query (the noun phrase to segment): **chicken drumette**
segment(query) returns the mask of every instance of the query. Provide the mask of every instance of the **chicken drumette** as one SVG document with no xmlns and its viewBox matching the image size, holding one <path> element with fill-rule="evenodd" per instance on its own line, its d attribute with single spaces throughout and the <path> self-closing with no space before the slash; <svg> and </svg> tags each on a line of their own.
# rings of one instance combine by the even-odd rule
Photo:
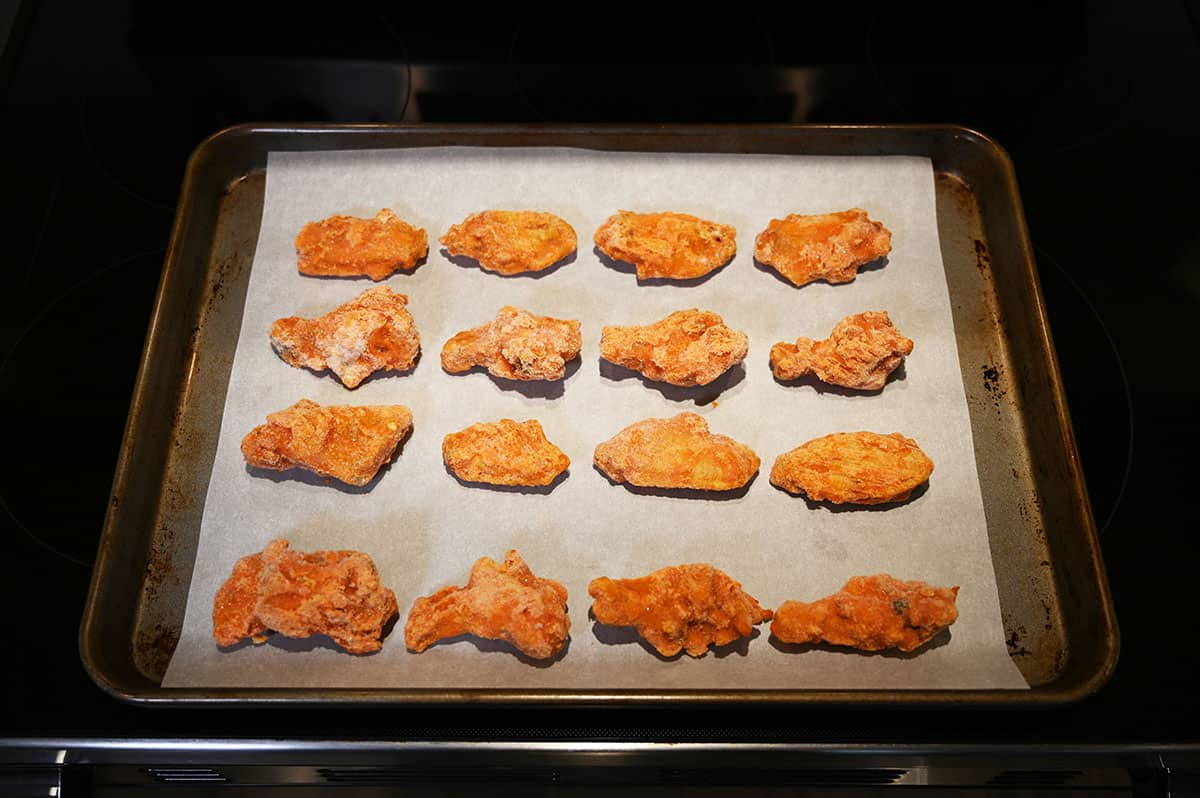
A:
<svg viewBox="0 0 1200 798">
<path fill-rule="evenodd" d="M 557 581 L 536 577 L 515 550 L 510 550 L 502 564 L 484 556 L 473 565 L 466 587 L 446 586 L 431 596 L 418 598 L 410 611 L 405 628 L 406 645 L 411 650 L 421 652 L 441 640 L 465 634 L 506 641 L 532 659 L 548 659 L 558 653 L 567 642 L 570 623 L 566 608 L 567 590 Z"/>
<path fill-rule="evenodd" d="M 887 574 L 852 577 L 838 593 L 811 603 L 785 601 L 777 610 L 771 628 L 772 635 L 786 643 L 806 644 L 822 642 L 870 651 L 894 648 L 906 653 L 922 646 L 957 619 L 956 599 L 959 587 L 934 587 L 923 582 L 898 580 Z"/>
<path fill-rule="evenodd" d="M 392 210 L 384 208 L 372 219 L 343 216 L 334 216 L 305 225 L 295 239 L 299 272 L 304 275 L 346 277 L 366 276 L 376 281 L 383 280 L 395 271 L 412 269 L 428 254 L 427 234 L 398 218 Z"/>
<path fill-rule="evenodd" d="M 889 253 L 891 249 L 891 232 L 880 223 L 870 220 L 866 211 L 857 207 L 843 212 L 819 215 L 790 214 L 784 220 L 773 219 L 756 240 L 755 257 L 759 262 L 773 267 L 788 280 L 798 286 L 822 279 L 832 284 L 845 283 L 855 280 L 859 268 Z"/>
<path fill-rule="evenodd" d="M 752 634 L 754 625 L 772 618 L 772 611 L 763 608 L 728 575 L 708 564 L 688 564 L 663 568 L 643 577 L 631 579 L 596 578 L 589 585 L 589 594 L 593 597 L 592 614 L 599 623 L 617 626 L 632 626 L 663 656 L 674 656 L 684 650 L 693 657 L 703 656 L 711 645 L 723 645 Z"/>
<path fill-rule="evenodd" d="M 813 374 L 826 383 L 859 390 L 880 390 L 888 377 L 913 350 L 913 342 L 901 334 L 891 322 L 887 312 L 865 312 L 845 317 L 835 326 L 828 340 L 818 341 L 802 337 L 794 344 L 776 343 L 770 350 L 770 364 L 776 379 L 791 380 Z"/>
<path fill-rule="evenodd" d="M 254 428 L 242 439 L 241 448 L 247 463 L 258 468 L 282 470 L 298 467 L 356 486 L 366 485 L 389 459 L 412 426 L 412 413 L 402 405 L 364 406 L 323 406 L 303 398 L 291 407 L 268 415 L 266 424 Z"/>
<path fill-rule="evenodd" d="M 563 259 L 576 250 L 576 233 L 566 221 L 555 215 L 546 212 L 490 210 L 468 216 L 463 222 L 450 227 L 440 240 L 452 256 L 465 256 L 476 260 L 483 269 L 505 275 L 542 271 Z"/>
<path fill-rule="evenodd" d="M 374 372 L 382 370 L 403 371 L 412 368 L 420 348 L 420 338 L 413 319 L 406 307 L 407 295 L 394 293 L 386 285 L 367 289 L 354 299 L 317 318 L 285 317 L 273 323 L 270 333 L 272 346 L 282 359 L 293 366 L 319 371 L 328 368 L 349 388 L 353 389 Z"/>
<path fill-rule="evenodd" d="M 723 491 L 741 488 L 757 473 L 760 463 L 758 456 L 748 447 L 726 436 L 711 433 L 704 418 L 694 413 L 682 413 L 668 419 L 646 419 L 628 426 L 612 438 L 597 445 L 594 452 L 594 462 L 612 481 L 653 488 L 683 488 L 711 491 Z"/>
<path fill-rule="evenodd" d="M 599 249 L 612 259 L 631 263 L 635 266 L 638 280 L 657 278 L 680 280 L 703 276 L 729 262 L 736 252 L 736 232 L 733 227 L 679 213 L 639 213 L 619 211 L 604 222 L 594 235 L 594 242 Z"/>
<path fill-rule="evenodd" d="M 361 654 L 380 650 L 383 626 L 398 613 L 394 591 L 382 586 L 376 566 L 368 555 L 355 551 L 319 551 L 308 553 L 289 551 L 287 540 L 277 539 L 269 543 L 263 552 L 241 558 L 235 565 L 231 576 L 216 593 L 213 610 L 213 636 L 219 646 L 231 646 L 247 638 L 262 644 L 271 630 L 292 638 L 304 638 L 316 634 L 327 635 L 350 653 Z"/>
<path fill-rule="evenodd" d="M 442 366 L 449 373 L 461 373 L 481 365 L 493 376 L 513 380 L 561 380 L 565 375 L 565 363 L 578 356 L 581 346 L 580 322 L 534 315 L 520 308 L 507 306 L 500 309 L 495 320 L 484 325 L 457 333 L 445 343 L 441 355 Z"/>
<path fill-rule="evenodd" d="M 674 312 L 653 324 L 641 326 L 607 326 L 602 329 L 600 351 L 603 358 L 617 365 L 636 371 L 653 380 L 679 386 L 708 385 L 745 358 L 748 351 L 748 339 L 746 335 L 725 325 L 722 318 L 714 312 L 691 309 Z"/>
</svg>

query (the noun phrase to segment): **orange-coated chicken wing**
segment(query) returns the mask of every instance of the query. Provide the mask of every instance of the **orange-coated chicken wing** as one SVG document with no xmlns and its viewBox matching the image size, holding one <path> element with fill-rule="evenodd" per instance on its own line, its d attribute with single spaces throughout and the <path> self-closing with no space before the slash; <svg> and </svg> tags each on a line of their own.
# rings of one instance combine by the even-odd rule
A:
<svg viewBox="0 0 1200 798">
<path fill-rule="evenodd" d="M 383 280 L 395 271 L 413 269 L 428 252 L 427 236 L 423 229 L 413 227 L 396 216 L 392 210 L 384 208 L 372 219 L 343 216 L 335 216 L 305 225 L 295 240 L 299 272 L 304 275 L 349 277 L 366 276 L 376 281 Z"/>
<path fill-rule="evenodd" d="M 781 380 L 791 380 L 813 374 L 826 383 L 859 390 L 880 390 L 888 377 L 913 350 L 913 342 L 898 332 L 885 311 L 854 314 L 839 321 L 828 339 L 819 342 L 801 336 L 794 345 L 783 342 L 775 343 L 770 352 L 770 364 L 775 377 Z"/>
<path fill-rule="evenodd" d="M 733 227 L 679 213 L 639 213 L 619 211 L 604 222 L 594 235 L 595 245 L 610 258 L 634 264 L 638 280 L 661 278 L 679 280 L 695 278 L 709 273 L 729 262 L 736 252 L 736 232 Z"/>
<path fill-rule="evenodd" d="M 404 371 L 412 368 L 420 348 L 420 338 L 413 319 L 406 307 L 407 295 L 394 293 L 386 285 L 368 289 L 354 299 L 315 319 L 307 319 L 293 316 L 279 319 L 272 326 L 270 333 L 272 345 L 281 358 L 292 366 L 320 371 L 328 368 L 349 388 L 353 389 L 374 372 L 382 370 Z"/>
<path fill-rule="evenodd" d="M 394 591 L 382 586 L 376 566 L 367 554 L 348 550 L 305 553 L 290 551 L 286 539 L 271 541 L 262 553 L 245 556 L 235 565 L 232 575 L 216 593 L 213 611 L 213 636 L 219 646 L 230 646 L 248 637 L 257 643 L 264 642 L 271 630 L 292 638 L 305 638 L 315 634 L 324 634 L 350 653 L 361 654 L 380 650 L 383 626 L 398 613 Z"/>
<path fill-rule="evenodd" d="M 408 408 L 400 405 L 366 406 L 323 406 L 303 398 L 291 407 L 268 415 L 266 424 L 254 428 L 244 437 L 241 446 L 244 457 L 251 466 L 275 470 L 285 470 L 298 467 L 357 486 L 366 485 L 389 459 L 412 425 L 412 415 Z"/>
<path fill-rule="evenodd" d="M 445 436 L 442 446 L 443 459 L 453 473 L 465 481 L 514 486 L 543 486 L 551 484 L 570 464 L 570 459 L 556 446 L 547 439 L 539 422 L 533 419 L 520 423 L 509 419 L 491 423 L 478 423 Z"/>
<path fill-rule="evenodd" d="M 773 612 L 763 608 L 728 575 L 708 564 L 689 564 L 664 568 L 640 578 L 628 579 L 597 578 L 589 584 L 589 593 L 593 599 L 592 613 L 597 621 L 606 625 L 631 626 L 663 656 L 671 657 L 684 650 L 693 657 L 703 656 L 711 645 L 723 645 L 752 634 L 754 626 L 771 618 Z"/>
<path fill-rule="evenodd" d="M 759 469 L 760 459 L 750 448 L 726 436 L 710 433 L 705 419 L 694 413 L 682 413 L 668 419 L 652 418 L 634 423 L 595 448 L 594 462 L 612 481 L 653 488 L 684 488 L 713 491 L 733 490 L 745 486 Z"/>
<path fill-rule="evenodd" d="M 658 322 L 643 326 L 607 326 L 603 328 L 600 345 L 601 356 L 612 363 L 641 373 L 649 379 L 678 386 L 707 385 L 745 358 L 748 351 L 748 339 L 746 335 L 725 325 L 721 317 L 713 312 L 691 309 L 674 312 Z"/>
<path fill-rule="evenodd" d="M 460 332 L 447 341 L 442 350 L 441 357 L 443 368 L 449 373 L 461 373 L 481 365 L 493 376 L 513 380 L 561 380 L 565 375 L 566 362 L 578 356 L 581 346 L 580 322 L 533 315 L 527 311 L 515 307 L 507 306 L 500 309 L 495 320 L 481 326 Z"/>
<path fill-rule="evenodd" d="M 781 220 L 774 218 L 756 239 L 755 256 L 758 261 L 774 268 L 787 279 L 798 286 L 822 279 L 832 284 L 846 283 L 855 279 L 859 268 L 889 253 L 891 248 L 891 233 L 880 223 L 869 219 L 866 211 L 857 207 L 843 212 L 811 216 L 791 214 Z"/>
<path fill-rule="evenodd" d="M 479 559 L 472 568 L 466 587 L 448 586 L 427 597 L 418 597 L 409 613 L 405 629 L 406 646 L 419 653 L 441 640 L 465 634 L 506 641 L 532 659 L 549 659 L 566 646 L 570 625 L 566 607 L 567 591 L 558 581 L 536 577 L 515 550 L 509 550 L 503 564 L 486 557 Z"/>
<path fill-rule="evenodd" d="M 490 210 L 468 216 L 463 222 L 450 227 L 440 240 L 452 256 L 465 256 L 475 259 L 483 269 L 505 275 L 541 271 L 564 259 L 576 250 L 576 232 L 566 221 L 553 214 L 544 212 Z"/>
<path fill-rule="evenodd" d="M 905 501 L 916 487 L 927 481 L 935 466 L 914 441 L 898 433 L 887 435 L 862 431 L 827 435 L 810 441 L 778 457 L 771 471 L 770 483 L 789 492 L 806 494 L 809 500 L 868 505 Z"/>
<path fill-rule="evenodd" d="M 782 642 L 798 644 L 827 643 L 871 651 L 897 649 L 903 652 L 914 651 L 957 620 L 956 598 L 959 588 L 934 587 L 918 581 L 900 581 L 887 574 L 852 577 L 838 593 L 811 603 L 788 601 L 778 607 L 770 632 Z"/>
</svg>

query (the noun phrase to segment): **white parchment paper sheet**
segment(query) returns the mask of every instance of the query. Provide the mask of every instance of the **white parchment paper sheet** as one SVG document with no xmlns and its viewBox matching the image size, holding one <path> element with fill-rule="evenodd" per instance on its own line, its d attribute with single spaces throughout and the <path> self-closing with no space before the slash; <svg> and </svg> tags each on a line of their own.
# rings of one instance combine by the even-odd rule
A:
<svg viewBox="0 0 1200 798">
<path fill-rule="evenodd" d="M 614 153 L 572 149 L 445 148 L 270 154 L 262 222 L 203 520 L 183 631 L 163 685 L 204 687 L 949 688 L 1027 687 L 1006 651 L 937 232 L 932 163 L 921 158 Z M 909 656 L 777 649 L 764 624 L 755 639 L 697 659 L 663 660 L 626 632 L 592 625 L 586 585 L 595 576 L 634 577 L 666 565 L 706 561 L 728 572 L 766 607 L 830 595 L 853 575 L 878 573 L 960 587 L 959 620 L 935 646 Z M 426 264 L 387 283 L 407 295 L 422 338 L 423 357 L 411 375 L 376 378 L 350 392 L 332 377 L 289 367 L 271 351 L 267 330 L 279 316 L 321 314 L 370 287 L 370 281 L 304 278 L 297 273 L 293 239 L 304 223 L 336 214 L 372 216 L 383 206 L 427 230 L 432 248 Z M 325 641 L 274 639 L 221 652 L 210 637 L 213 595 L 239 558 L 283 536 L 298 550 L 350 548 L 369 552 L 400 603 L 401 619 L 378 655 L 351 657 Z M 537 668 L 504 645 L 463 639 L 413 655 L 403 644 L 403 622 L 414 599 L 448 584 L 464 584 L 473 561 L 517 548 L 537 574 L 560 580 L 568 588 L 572 636 L 566 656 Z M 394 464 L 367 490 L 340 489 L 295 472 L 265 477 L 248 471 L 239 450 L 240 439 L 268 414 L 306 397 L 324 404 L 405 404 L 414 412 L 414 431 Z M 726 501 L 644 495 L 611 484 L 590 464 L 594 446 L 637 419 L 701 412 L 714 431 L 747 443 L 762 457 L 762 470 L 745 494 Z M 767 478 L 775 457 L 818 435 L 850 430 L 899 431 L 916 439 L 937 465 L 927 490 L 910 503 L 885 509 L 832 511 L 774 489 Z M 682 390 L 602 375 L 597 343 L 603 324 L 646 324 L 690 306 L 711 309 L 751 338 L 745 367 L 727 376 L 715 403 L 712 389 Z M 695 285 L 642 285 L 595 254 L 591 234 L 615 210 L 686 212 L 736 226 L 739 252 L 729 265 Z M 794 287 L 753 263 L 753 240 L 771 219 L 790 212 L 820 213 L 862 206 L 893 231 L 893 249 L 884 266 L 867 269 L 851 285 Z M 439 349 L 454 332 L 489 321 L 503 304 L 583 322 L 582 360 L 562 384 L 513 387 L 480 374 L 452 376 L 440 370 Z M 768 370 L 768 351 L 775 341 L 823 337 L 847 314 L 886 308 L 899 329 L 916 342 L 903 375 L 874 396 L 779 385 Z M 445 433 L 503 417 L 541 420 L 549 438 L 573 459 L 569 477 L 547 495 L 463 487 L 445 471 L 439 449 Z M 488 207 L 556 212 L 575 227 L 581 244 L 574 260 L 541 277 L 501 277 L 446 257 L 436 239 L 453 223 Z"/>
</svg>

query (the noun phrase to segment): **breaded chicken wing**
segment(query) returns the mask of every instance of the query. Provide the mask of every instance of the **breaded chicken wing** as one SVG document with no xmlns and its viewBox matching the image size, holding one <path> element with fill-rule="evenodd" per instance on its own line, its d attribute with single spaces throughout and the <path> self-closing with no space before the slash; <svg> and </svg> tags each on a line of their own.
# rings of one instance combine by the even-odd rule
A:
<svg viewBox="0 0 1200 798">
<path fill-rule="evenodd" d="M 566 221 L 553 214 L 544 212 L 490 210 L 468 216 L 464 221 L 449 228 L 439 241 L 454 256 L 465 256 L 475 259 L 483 269 L 505 275 L 541 271 L 564 259 L 576 249 L 576 232 Z"/>
<path fill-rule="evenodd" d="M 525 486 L 542 486 L 551 484 L 570 464 L 570 459 L 556 446 L 547 439 L 539 422 L 533 419 L 520 423 L 509 419 L 491 423 L 478 423 L 445 436 L 442 446 L 443 459 L 453 473 L 465 481 L 502 485 Z"/>
<path fill-rule="evenodd" d="M 684 650 L 693 657 L 703 656 L 711 645 L 720 646 L 751 635 L 754 626 L 771 618 L 773 612 L 763 608 L 728 575 L 708 564 L 689 564 L 664 568 L 640 578 L 628 579 L 597 578 L 589 583 L 589 593 L 593 599 L 592 614 L 601 624 L 632 627 L 663 656 L 670 657 Z"/>
<path fill-rule="evenodd" d="M 913 350 L 913 342 L 901 334 L 893 325 L 886 311 L 854 314 L 839 321 L 828 339 L 819 342 L 801 336 L 794 345 L 783 342 L 775 343 L 770 352 L 770 364 L 776 379 L 791 380 L 813 374 L 826 383 L 861 390 L 880 390 L 888 377 Z"/>
<path fill-rule="evenodd" d="M 778 457 L 771 471 L 770 483 L 792 493 L 804 493 L 812 501 L 872 505 L 905 501 L 914 489 L 926 481 L 934 469 L 934 464 L 913 440 L 898 433 L 887 435 L 861 431 L 827 435 L 810 441 Z"/>
<path fill-rule="evenodd" d="M 852 577 L 838 593 L 811 603 L 786 601 L 777 609 L 770 633 L 782 642 L 798 644 L 827 643 L 871 651 L 893 649 L 908 652 L 922 646 L 957 619 L 956 598 L 959 588 L 934 587 L 919 581 L 900 581 L 887 574 Z"/>
<path fill-rule="evenodd" d="M 748 351 L 748 339 L 746 335 L 725 325 L 721 317 L 713 312 L 691 309 L 678 311 L 653 324 L 642 326 L 607 326 L 603 328 L 600 345 L 601 356 L 612 363 L 641 373 L 649 379 L 678 386 L 708 385 L 730 368 L 744 359 Z"/>
<path fill-rule="evenodd" d="M 397 270 L 412 269 L 429 252 L 425 230 L 409 225 L 385 207 L 372 219 L 343 216 L 335 216 L 305 225 L 295 240 L 299 272 L 304 275 L 349 277 L 366 276 L 376 281 L 383 280 Z"/>
<path fill-rule="evenodd" d="M 279 319 L 272 326 L 270 333 L 272 346 L 284 361 L 295 367 L 320 371 L 328 368 L 349 388 L 353 389 L 371 374 L 381 370 L 405 371 L 412 368 L 420 348 L 420 338 L 413 319 L 406 307 L 408 296 L 392 292 L 387 286 L 378 286 L 366 290 L 356 298 L 315 319 L 307 319 L 293 316 Z"/>
<path fill-rule="evenodd" d="M 822 279 L 832 284 L 846 283 L 854 280 L 860 267 L 889 253 L 891 248 L 891 232 L 880 223 L 869 219 L 866 211 L 857 207 L 843 212 L 819 215 L 790 214 L 782 220 L 775 219 L 756 237 L 755 259 L 774 268 L 787 279 L 798 286 Z"/>
<path fill-rule="evenodd" d="M 441 640 L 465 634 L 508 642 L 524 654 L 535 659 L 548 659 L 558 653 L 567 642 L 570 622 L 567 612 L 567 590 L 557 581 L 536 577 L 515 550 L 509 550 L 502 565 L 487 557 L 480 558 L 472 568 L 466 587 L 448 586 L 427 597 L 418 597 L 409 613 L 405 629 L 406 647 L 419 653 Z"/>
<path fill-rule="evenodd" d="M 634 423 L 594 449 L 594 463 L 612 480 L 637 486 L 661 488 L 684 488 L 713 491 L 733 490 L 745 486 L 759 469 L 760 459 L 750 448 L 726 436 L 710 433 L 705 419 L 694 413 L 682 413 L 668 419 L 652 418 Z"/>
<path fill-rule="evenodd" d="M 638 280 L 657 278 L 681 280 L 703 276 L 729 262 L 736 252 L 736 232 L 733 227 L 679 213 L 639 213 L 619 211 L 604 222 L 594 235 L 595 245 L 610 258 L 635 265 Z"/>
<path fill-rule="evenodd" d="M 235 565 L 231 576 L 216 593 L 213 610 L 213 636 L 219 646 L 230 646 L 248 637 L 256 643 L 264 642 L 271 630 L 292 638 L 305 638 L 315 634 L 325 634 L 350 653 L 361 654 L 380 650 L 383 626 L 398 613 L 394 591 L 382 586 L 376 566 L 367 554 L 348 550 L 305 553 L 290 551 L 286 540 L 278 539 L 269 543 L 263 552 L 241 558 Z"/>
<path fill-rule="evenodd" d="M 494 376 L 512 380 L 558 380 L 564 378 L 566 362 L 578 356 L 581 346 L 580 322 L 534 315 L 522 309 L 507 306 L 500 309 L 495 320 L 479 327 L 459 332 L 446 342 L 441 353 L 442 366 L 449 373 L 461 373 L 480 365 Z"/>
<path fill-rule="evenodd" d="M 254 428 L 242 439 L 241 448 L 245 459 L 251 466 L 275 470 L 285 470 L 298 467 L 357 486 L 366 485 L 389 459 L 412 426 L 412 415 L 408 408 L 400 405 L 364 406 L 322 406 L 305 398 L 288 408 L 268 415 L 266 424 Z"/>
</svg>

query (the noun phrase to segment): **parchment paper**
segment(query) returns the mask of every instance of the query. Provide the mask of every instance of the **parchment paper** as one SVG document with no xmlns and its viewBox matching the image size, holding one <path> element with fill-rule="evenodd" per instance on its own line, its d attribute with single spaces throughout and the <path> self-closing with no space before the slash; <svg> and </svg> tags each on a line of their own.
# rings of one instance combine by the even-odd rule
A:
<svg viewBox="0 0 1200 798">
<path fill-rule="evenodd" d="M 183 632 L 163 684 L 170 687 L 889 688 L 1025 688 L 1006 651 L 937 232 L 932 163 L 921 158 L 611 153 L 572 149 L 425 148 L 407 150 L 270 154 L 262 224 L 206 502 Z M 629 631 L 593 625 L 587 583 L 596 576 L 635 577 L 667 565 L 707 561 L 730 574 L 766 607 L 829 595 L 852 576 L 887 571 L 900 578 L 961 586 L 958 623 L 917 655 L 869 655 L 824 648 L 789 650 L 770 639 L 766 624 L 753 639 L 698 658 L 660 659 Z M 273 353 L 267 334 L 273 319 L 290 315 L 316 316 L 357 295 L 371 282 L 299 276 L 293 240 L 303 223 L 336 214 L 372 217 L 383 206 L 429 232 L 429 261 L 387 283 L 407 295 L 422 338 L 423 356 L 411 375 L 376 378 L 349 392 L 335 378 L 289 367 Z M 369 552 L 398 599 L 402 616 L 379 654 L 355 657 L 323 639 L 291 640 L 278 635 L 265 645 L 219 650 L 210 636 L 213 595 L 238 559 L 283 536 L 298 550 L 350 548 Z M 465 584 L 472 562 L 485 555 L 500 559 L 516 547 L 537 574 L 559 580 L 568 588 L 572 638 L 565 656 L 540 667 L 516 656 L 506 644 L 459 638 L 414 655 L 403 646 L 403 622 L 414 599 L 448 584 Z M 239 450 L 240 439 L 268 414 L 306 397 L 323 404 L 405 404 L 414 412 L 414 431 L 395 462 L 367 490 L 332 487 L 299 471 L 265 476 L 248 471 Z M 762 470 L 742 497 L 719 500 L 644 495 L 609 483 L 590 463 L 594 446 L 636 420 L 686 411 L 703 413 L 713 430 L 749 444 L 762 458 Z M 853 430 L 898 431 L 916 439 L 937 465 L 927 490 L 905 505 L 834 512 L 771 487 L 767 475 L 776 456 L 824 433 Z M 748 360 L 714 387 L 679 390 L 609 371 L 597 354 L 604 324 L 644 324 L 690 306 L 711 309 L 751 338 Z M 615 210 L 686 212 L 736 226 L 739 252 L 729 265 L 694 285 L 642 285 L 593 251 L 594 230 Z M 753 263 L 753 239 L 773 217 L 844 210 L 862 206 L 893 231 L 893 249 L 884 266 L 867 269 L 852 284 L 794 287 Z M 902 375 L 877 395 L 779 385 L 768 368 L 770 345 L 802 335 L 821 339 L 847 314 L 880 308 L 916 343 Z M 499 383 L 483 373 L 451 376 L 440 369 L 440 347 L 454 332 L 489 321 L 504 304 L 582 322 L 583 350 L 578 365 L 561 385 Z M 443 436 L 474 422 L 539 418 L 549 438 L 573 459 L 568 477 L 547 494 L 465 487 L 446 472 L 439 452 Z M 453 223 L 487 208 L 548 210 L 566 219 L 578 232 L 580 248 L 575 259 L 540 277 L 501 277 L 447 258 L 436 239 Z"/>
</svg>

